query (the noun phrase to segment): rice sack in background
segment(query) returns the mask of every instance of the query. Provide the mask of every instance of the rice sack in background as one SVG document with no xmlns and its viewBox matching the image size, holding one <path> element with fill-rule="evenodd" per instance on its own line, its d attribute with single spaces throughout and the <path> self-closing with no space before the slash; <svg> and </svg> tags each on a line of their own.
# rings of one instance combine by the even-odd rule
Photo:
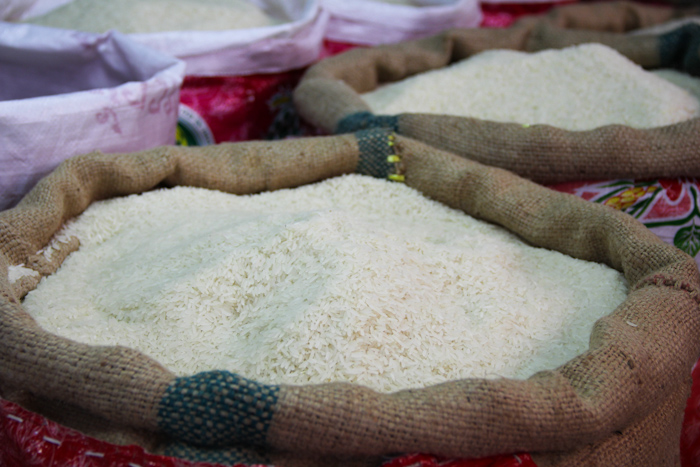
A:
<svg viewBox="0 0 700 467">
<path fill-rule="evenodd" d="M 560 253 L 527 245 L 514 234 L 429 199 L 405 185 L 358 175 L 348 175 L 301 187 L 241 197 L 199 188 L 180 187 L 98 202 L 63 228 L 56 239 L 77 237 L 82 244 L 53 275 L 47 277 L 24 299 L 24 306 L 46 330 L 87 344 L 128 346 L 140 350 L 181 376 L 212 369 L 228 370 L 262 382 L 300 384 L 342 381 L 357 383 L 385 392 L 472 377 L 528 377 L 538 370 L 553 368 L 586 351 L 593 322 L 608 314 L 626 299 L 627 287 L 622 275 L 607 266 L 575 259 Z"/>
<path fill-rule="evenodd" d="M 351 50 L 315 63 L 305 73 L 294 92 L 295 107 L 306 122 L 330 133 L 343 134 L 375 128 L 387 128 L 401 135 L 486 165 L 505 169 L 541 184 L 617 179 L 652 179 L 700 176 L 700 167 L 696 153 L 699 123 L 697 98 L 644 70 L 668 69 L 698 77 L 697 47 L 689 47 L 700 35 L 700 27 L 690 24 L 660 35 L 633 35 L 628 32 L 688 16 L 693 11 L 644 6 L 634 2 L 600 2 L 589 4 L 562 6 L 541 17 L 522 18 L 507 29 L 451 29 L 426 38 L 370 48 Z M 428 79 L 463 67 L 466 71 L 459 77 Z M 420 97 L 409 96 L 408 88 L 420 89 Z M 497 59 L 500 52 L 506 57 L 500 65 Z"/>
<path fill-rule="evenodd" d="M 281 22 L 268 15 L 254 3 L 244 0 L 75 0 L 41 16 L 30 18 L 26 22 L 46 26 L 100 33 L 114 28 L 126 34 L 137 33 L 152 33 L 170 31 L 243 29 L 270 26 Z"/>
<path fill-rule="evenodd" d="M 421 73 L 361 95 L 375 114 L 394 115 L 408 112 L 451 115 L 525 124 L 547 124 L 568 130 L 587 130 L 610 124 L 621 124 L 636 128 L 651 128 L 680 122 L 699 116 L 700 109 L 697 96 L 683 88 L 697 89 L 700 80 L 673 70 L 662 71 L 657 74 L 645 70 L 615 50 L 602 44 L 591 43 L 561 49 L 530 53 L 508 50 L 487 51 L 444 68 Z"/>
</svg>

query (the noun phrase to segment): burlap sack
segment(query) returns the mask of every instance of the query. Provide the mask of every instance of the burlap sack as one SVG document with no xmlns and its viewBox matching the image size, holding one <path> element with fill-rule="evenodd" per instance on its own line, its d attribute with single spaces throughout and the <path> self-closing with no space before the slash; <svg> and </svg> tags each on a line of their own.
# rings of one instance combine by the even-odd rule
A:
<svg viewBox="0 0 700 467">
<path fill-rule="evenodd" d="M 364 49 L 356 49 L 324 60 L 308 69 L 294 93 L 295 104 L 302 118 L 329 133 L 343 133 L 378 127 L 389 128 L 401 134 L 482 163 L 511 170 L 525 177 L 542 183 L 619 178 L 656 178 L 700 175 L 700 119 L 695 119 L 659 128 L 637 129 L 621 125 L 610 125 L 587 131 L 568 131 L 548 125 L 522 125 L 455 116 L 405 113 L 393 116 L 375 116 L 360 95 L 386 83 L 397 81 L 415 74 L 442 67 L 489 49 L 510 49 L 531 52 L 593 42 L 606 44 L 645 68 L 674 68 L 696 76 L 700 75 L 700 24 L 688 24 L 659 35 L 632 35 L 627 32 L 668 22 L 676 18 L 697 14 L 698 9 L 675 9 L 622 2 L 578 4 L 556 8 L 543 17 L 526 17 L 507 29 L 454 29 L 426 39 Z"/>
<path fill-rule="evenodd" d="M 369 130 L 355 134 L 284 141 L 236 143 L 200 148 L 165 147 L 132 154 L 110 155 L 95 153 L 70 159 L 42 181 L 13 209 L 0 212 L 0 394 L 101 437 L 139 443 L 154 451 L 186 458 L 225 462 L 266 462 L 281 465 L 378 465 L 384 455 L 420 451 L 453 457 L 472 457 L 528 451 L 540 466 L 670 466 L 679 464 L 679 438 L 685 404 L 691 385 L 691 368 L 700 351 L 700 315 L 698 311 L 700 274 L 692 258 L 657 238 L 633 218 L 621 212 L 537 185 L 502 169 L 488 167 L 384 130 Z M 88 346 L 47 333 L 23 310 L 21 299 L 37 280 L 9 281 L 8 266 L 23 264 L 45 276 L 54 272 L 68 252 L 80 246 L 71 241 L 48 262 L 38 253 L 66 220 L 81 213 L 93 201 L 167 186 L 190 185 L 242 194 L 297 186 L 354 171 L 404 182 L 440 202 L 509 229 L 531 244 L 557 250 L 577 258 L 605 263 L 623 272 L 630 286 L 627 300 L 594 326 L 588 351 L 558 368 L 538 373 L 526 380 L 498 379 L 470 379 L 388 394 L 345 383 L 298 386 L 262 384 L 225 371 L 212 371 L 179 378 L 155 361 L 129 348 Z"/>
</svg>

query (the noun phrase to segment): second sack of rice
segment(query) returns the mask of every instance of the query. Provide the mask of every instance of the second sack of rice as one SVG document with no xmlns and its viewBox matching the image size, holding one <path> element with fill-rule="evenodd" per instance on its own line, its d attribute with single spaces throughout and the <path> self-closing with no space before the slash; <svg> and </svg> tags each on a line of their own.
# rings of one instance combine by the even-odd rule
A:
<svg viewBox="0 0 700 467">
<path fill-rule="evenodd" d="M 506 30 L 453 29 L 427 39 L 386 46 L 353 50 L 325 60 L 309 68 L 294 94 L 299 112 L 307 121 L 329 132 L 341 133 L 382 126 L 479 162 L 512 170 L 540 183 L 619 178 L 655 178 L 700 175 L 698 160 L 699 127 L 697 48 L 692 46 L 700 41 L 700 26 L 690 22 L 659 34 L 629 35 L 628 31 L 693 12 L 623 3 L 560 7 L 545 17 L 525 18 Z M 623 18 L 636 18 L 621 26 Z"/>
</svg>

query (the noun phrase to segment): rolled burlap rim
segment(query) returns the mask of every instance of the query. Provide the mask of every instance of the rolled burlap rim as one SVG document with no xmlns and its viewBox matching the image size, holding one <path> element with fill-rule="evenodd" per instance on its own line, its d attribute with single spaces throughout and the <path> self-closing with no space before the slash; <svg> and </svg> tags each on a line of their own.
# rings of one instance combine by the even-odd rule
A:
<svg viewBox="0 0 700 467">
<path fill-rule="evenodd" d="M 64 162 L 25 196 L 15 208 L 0 212 L 0 291 L 2 368 L 0 380 L 9 381 L 19 388 L 29 388 L 39 396 L 56 399 L 83 407 L 107 419 L 141 428 L 157 429 L 155 413 L 158 399 L 174 376 L 157 363 L 130 349 L 86 346 L 50 334 L 40 329 L 21 307 L 20 300 L 39 280 L 10 284 L 7 267 L 22 264 L 36 270 L 38 278 L 53 273 L 61 263 L 43 261 L 37 252 L 46 246 L 65 221 L 80 214 L 94 201 L 146 191 L 161 186 L 187 185 L 243 194 L 296 186 L 354 170 L 357 162 L 357 148 L 353 135 L 334 138 L 293 140 L 281 144 L 267 143 L 225 144 L 204 148 L 163 147 L 138 153 L 107 155 L 98 152 L 72 158 Z M 60 250 L 58 257 L 63 257 L 77 246 L 73 243 Z M 85 398 L 91 392 L 96 392 L 96 398 Z M 35 347 L 41 341 L 42 348 Z"/>
<path fill-rule="evenodd" d="M 379 127 L 389 128 L 403 135 L 485 164 L 506 169 L 540 183 L 627 178 L 645 179 L 690 176 L 700 176 L 700 118 L 658 128 L 638 129 L 622 125 L 609 125 L 586 131 L 569 131 L 543 124 L 525 126 L 473 118 L 431 114 L 408 113 L 392 116 L 374 115 L 360 95 L 387 83 L 398 81 L 418 73 L 440 68 L 486 50 L 508 49 L 532 52 L 594 42 L 605 44 L 645 68 L 673 68 L 700 76 L 700 25 L 688 24 L 661 35 L 632 35 L 626 33 L 697 13 L 698 9 L 677 9 L 624 2 L 599 2 L 563 6 L 542 17 L 527 17 L 504 29 L 457 29 L 419 40 L 349 51 L 324 60 L 308 69 L 294 93 L 295 105 L 303 119 L 329 133 L 344 133 Z"/>
<path fill-rule="evenodd" d="M 525 381 L 503 379 L 454 381 L 423 389 L 382 394 L 354 385 L 276 386 L 270 421 L 259 434 L 272 459 L 337 457 L 362 461 L 397 452 L 423 451 L 457 458 L 530 451 L 542 465 L 566 465 L 573 460 L 618 465 L 676 465 L 682 411 L 690 389 L 690 371 L 700 351 L 699 274 L 693 259 L 673 246 L 665 244 L 630 216 L 612 209 L 544 188 L 506 171 L 482 165 L 384 130 L 372 130 L 351 135 L 272 142 L 235 143 L 202 148 L 165 147 L 139 153 L 115 155 L 90 154 L 67 161 L 29 193 L 16 208 L 0 213 L 0 380 L 40 397 L 80 407 L 111 422 L 153 432 L 166 432 L 163 395 L 182 382 L 160 364 L 133 350 L 120 347 L 90 347 L 42 331 L 21 307 L 21 292 L 9 282 L 8 266 L 28 265 L 66 220 L 77 215 L 94 201 L 174 185 L 198 186 L 241 194 L 297 186 L 354 171 L 400 180 L 442 203 L 511 230 L 533 245 L 556 250 L 577 258 L 605 263 L 623 272 L 631 287 L 627 301 L 593 327 L 589 350 L 559 368 L 537 374 Z M 42 263 L 40 274 L 49 274 L 52 266 Z"/>
</svg>

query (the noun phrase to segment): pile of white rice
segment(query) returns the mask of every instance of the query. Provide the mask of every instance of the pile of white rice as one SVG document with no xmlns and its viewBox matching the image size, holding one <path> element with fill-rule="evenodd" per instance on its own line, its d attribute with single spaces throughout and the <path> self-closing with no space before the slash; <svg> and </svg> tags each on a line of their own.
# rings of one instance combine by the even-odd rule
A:
<svg viewBox="0 0 700 467">
<path fill-rule="evenodd" d="M 675 85 L 691 94 L 694 98 L 700 102 L 700 79 L 688 74 L 672 69 L 659 69 L 650 71 L 655 75 Z"/>
<path fill-rule="evenodd" d="M 225 369 L 262 382 L 299 384 L 345 381 L 360 383 L 384 392 L 470 377 L 527 377 L 539 370 L 554 368 L 586 350 L 593 321 L 609 313 L 626 298 L 627 287 L 621 274 L 603 265 L 577 260 L 559 253 L 528 246 L 511 233 L 433 201 L 405 185 L 357 175 L 349 175 L 294 189 L 241 197 L 203 189 L 181 187 L 95 203 L 60 232 L 62 237 L 77 236 L 82 243 L 55 274 L 43 279 L 36 290 L 27 295 L 23 305 L 42 327 L 52 332 L 88 344 L 129 346 L 148 354 L 180 376 L 213 369 Z"/>
<path fill-rule="evenodd" d="M 27 22 L 45 26 L 99 33 L 103 33 L 111 29 L 116 29 L 123 33 L 152 33 L 170 31 L 243 29 L 270 26 L 280 22 L 267 14 L 255 4 L 245 0 L 75 0 L 69 3 L 38 17 L 30 18 Z"/>
<path fill-rule="evenodd" d="M 700 104 L 695 96 L 676 85 L 642 68 L 611 48 L 600 44 L 584 44 L 559 50 L 547 50 L 531 54 L 508 50 L 487 51 L 447 67 L 419 74 L 363 94 L 363 98 L 375 113 L 389 115 L 407 112 L 441 114 L 471 117 L 500 122 L 514 122 L 524 124 L 547 124 L 570 130 L 586 130 L 609 124 L 622 124 L 637 128 L 650 128 L 676 123 L 700 115 Z"/>
</svg>

